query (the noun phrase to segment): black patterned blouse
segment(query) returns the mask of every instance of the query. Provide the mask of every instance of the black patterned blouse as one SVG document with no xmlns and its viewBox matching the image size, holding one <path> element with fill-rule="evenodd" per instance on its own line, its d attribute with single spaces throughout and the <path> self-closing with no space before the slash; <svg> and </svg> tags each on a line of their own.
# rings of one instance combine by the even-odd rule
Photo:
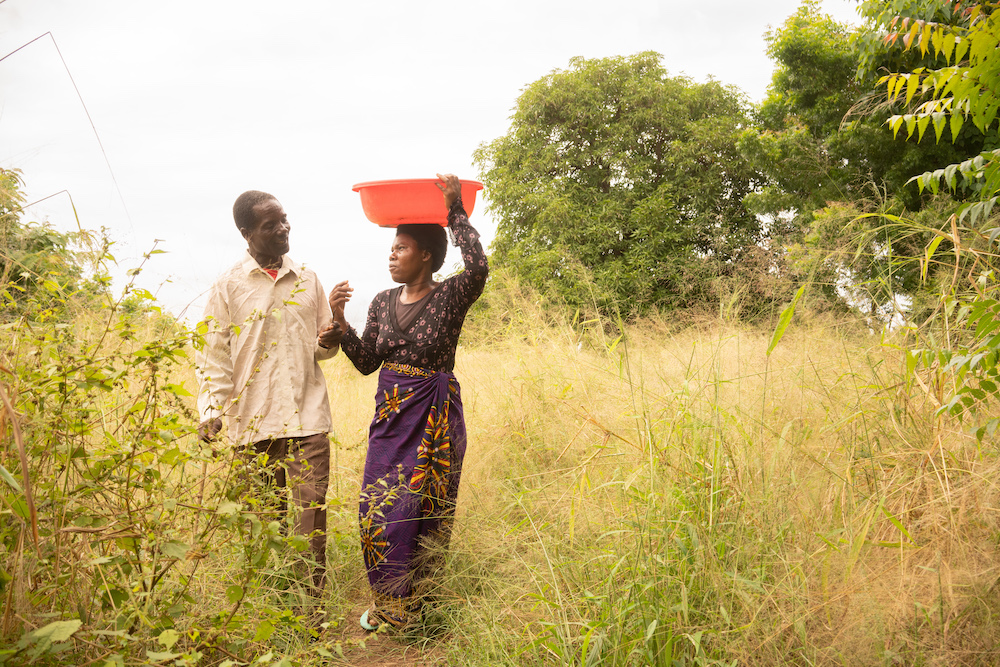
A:
<svg viewBox="0 0 1000 667">
<path fill-rule="evenodd" d="M 448 213 L 449 228 L 453 243 L 461 249 L 465 270 L 439 284 L 408 330 L 400 331 L 397 324 L 395 310 L 397 295 L 403 286 L 383 291 L 376 295 L 370 306 L 363 334 L 359 337 L 353 327 L 349 326 L 341 341 L 341 349 L 361 373 L 367 375 L 375 371 L 385 362 L 394 362 L 436 371 L 450 371 L 454 369 L 456 348 L 466 314 L 471 306 L 483 292 L 488 273 L 487 259 L 479 239 L 479 234 L 470 224 L 462 203 L 458 199 Z"/>
</svg>

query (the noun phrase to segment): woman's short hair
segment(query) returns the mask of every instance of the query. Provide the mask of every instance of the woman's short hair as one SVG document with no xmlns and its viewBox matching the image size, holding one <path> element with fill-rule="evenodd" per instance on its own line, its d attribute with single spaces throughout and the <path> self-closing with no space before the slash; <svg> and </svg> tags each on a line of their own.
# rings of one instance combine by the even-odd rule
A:
<svg viewBox="0 0 1000 667">
<path fill-rule="evenodd" d="M 436 272 L 440 270 L 444 263 L 447 251 L 447 237 L 444 227 L 436 224 L 401 224 L 396 229 L 397 234 L 406 234 L 413 238 L 420 250 L 430 252 L 432 259 L 432 271 Z"/>
<path fill-rule="evenodd" d="M 233 207 L 233 213 L 235 224 L 240 231 L 253 231 L 256 225 L 257 221 L 254 209 L 257 205 L 263 202 L 277 199 L 272 195 L 265 192 L 253 190 L 249 190 L 241 194 L 236 200 Z"/>
</svg>

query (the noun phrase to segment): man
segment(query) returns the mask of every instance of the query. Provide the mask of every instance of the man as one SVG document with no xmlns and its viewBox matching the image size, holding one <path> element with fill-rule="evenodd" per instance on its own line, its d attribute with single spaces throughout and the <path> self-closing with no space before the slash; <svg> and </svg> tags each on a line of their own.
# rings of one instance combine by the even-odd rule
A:
<svg viewBox="0 0 1000 667">
<path fill-rule="evenodd" d="M 234 222 L 248 244 L 246 256 L 217 279 L 210 290 L 204 316 L 205 344 L 195 357 L 199 382 L 200 435 L 203 441 L 213 441 L 222 428 L 222 416 L 228 419 L 230 443 L 250 459 L 266 453 L 267 481 L 284 493 L 287 486 L 298 509 L 296 532 L 308 536 L 315 563 L 312 575 L 312 594 L 319 596 L 325 580 L 326 520 L 325 497 L 329 480 L 331 415 L 325 380 L 317 361 L 336 355 L 342 333 L 333 316 L 317 275 L 288 258 L 290 225 L 282 205 L 271 194 L 249 190 L 238 197 L 233 208 Z"/>
</svg>

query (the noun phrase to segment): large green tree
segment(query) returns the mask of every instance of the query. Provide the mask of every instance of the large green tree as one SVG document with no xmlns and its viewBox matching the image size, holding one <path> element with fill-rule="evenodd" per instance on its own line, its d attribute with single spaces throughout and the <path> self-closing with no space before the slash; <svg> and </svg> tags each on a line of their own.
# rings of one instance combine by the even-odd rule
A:
<svg viewBox="0 0 1000 667">
<path fill-rule="evenodd" d="M 759 185 L 759 177 L 737 150 L 737 139 L 748 123 L 745 100 L 736 90 L 713 81 L 699 84 L 683 77 L 669 77 L 657 53 L 647 52 L 627 57 L 571 60 L 568 70 L 556 70 L 528 86 L 517 101 L 508 133 L 479 148 L 475 155 L 498 226 L 492 261 L 544 289 L 554 289 L 571 304 L 625 305 L 627 310 L 653 305 L 684 305 L 700 298 L 706 264 L 724 272 L 760 239 L 760 221 L 744 207 L 743 198 Z"/>
</svg>

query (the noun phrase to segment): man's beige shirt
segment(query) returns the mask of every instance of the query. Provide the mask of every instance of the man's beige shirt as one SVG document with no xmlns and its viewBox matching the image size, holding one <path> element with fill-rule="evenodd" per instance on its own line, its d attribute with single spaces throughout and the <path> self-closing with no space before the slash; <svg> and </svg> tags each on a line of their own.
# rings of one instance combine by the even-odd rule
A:
<svg viewBox="0 0 1000 667">
<path fill-rule="evenodd" d="M 332 323 L 332 315 L 320 281 L 313 270 L 301 267 L 286 255 L 275 279 L 266 273 L 248 252 L 244 259 L 219 277 L 210 290 L 201 329 L 206 343 L 196 355 L 196 372 L 200 386 L 198 406 L 202 421 L 218 417 L 227 418 L 231 443 L 239 445 L 274 438 L 296 437 L 327 432 L 331 429 L 331 415 L 325 378 L 317 361 L 335 356 L 338 347 L 327 349 L 318 345 L 317 334 Z"/>
</svg>

